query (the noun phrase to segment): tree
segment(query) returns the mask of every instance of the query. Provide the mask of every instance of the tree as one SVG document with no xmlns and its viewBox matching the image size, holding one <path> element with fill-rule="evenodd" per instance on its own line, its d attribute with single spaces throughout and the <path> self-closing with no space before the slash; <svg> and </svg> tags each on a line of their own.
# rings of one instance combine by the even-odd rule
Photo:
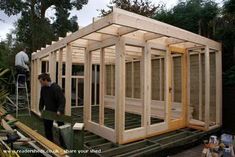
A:
<svg viewBox="0 0 235 157">
<path fill-rule="evenodd" d="M 74 16 L 69 19 L 70 13 L 65 9 L 61 6 L 62 7 L 57 7 L 56 10 L 56 14 L 55 12 L 56 18 L 56 19 L 54 23 L 53 24 L 54 33 L 56 37 L 58 37 L 62 36 L 62 37 L 66 36 L 66 33 L 70 31 L 73 32 L 77 30 L 78 29 L 78 25 L 76 21 L 77 21 L 77 16 Z"/>
<path fill-rule="evenodd" d="M 57 9 L 57 17 L 62 17 L 61 13 L 62 14 L 69 14 L 68 12 L 74 8 L 81 9 L 83 5 L 87 4 L 88 0 L 45 0 L 0 0 L 0 9 L 4 11 L 8 16 L 20 14 L 22 15 L 16 25 L 17 38 L 19 42 L 23 42 L 32 49 L 30 51 L 34 51 L 47 43 L 52 39 L 54 39 L 57 37 L 54 34 L 53 28 L 50 23 L 49 19 L 45 18 L 45 14 L 48 8 L 53 6 Z M 62 25 L 65 23 L 58 23 L 61 22 L 67 22 L 64 20 L 57 20 L 57 25 Z M 74 26 L 75 18 L 72 18 L 72 20 L 69 20 L 73 26 Z M 74 27 L 69 27 L 65 29 L 73 28 L 69 31 L 74 31 Z M 60 9 L 63 8 L 63 12 L 62 9 Z M 62 18 L 68 17 L 68 16 Z M 55 27 L 58 28 L 60 27 Z"/>
<path fill-rule="evenodd" d="M 226 2 L 225 0 L 222 10 L 222 17 L 221 15 L 219 26 L 216 33 L 216 37 L 217 39 L 222 41 L 223 43 L 223 51 L 224 69 L 228 69 L 233 65 L 235 65 L 235 0 L 227 0 Z"/>
<path fill-rule="evenodd" d="M 16 15 L 23 12 L 31 12 L 35 17 L 35 15 L 41 18 L 41 19 L 45 18 L 45 14 L 47 9 L 54 5 L 55 6 L 62 6 L 67 9 L 71 10 L 74 6 L 77 10 L 80 10 L 83 6 L 84 5 L 88 3 L 88 0 L 46 0 L 0 0 L 0 9 L 4 11 L 8 16 L 15 15 Z"/>
<path fill-rule="evenodd" d="M 188 0 L 184 1 L 179 1 L 179 3 L 171 9 L 170 10 L 166 10 L 166 9 L 162 7 L 157 13 L 154 18 L 156 19 L 170 24 L 190 31 L 208 37 L 213 37 L 214 33 L 214 28 L 215 24 L 214 22 L 216 18 L 219 14 L 219 9 L 217 3 L 211 0 Z"/>
<path fill-rule="evenodd" d="M 132 12 L 148 17 L 152 17 L 154 16 L 156 12 L 159 7 L 160 6 L 153 5 L 151 1 L 147 0 L 112 0 L 108 6 L 106 6 L 110 9 L 112 9 L 113 6 L 126 10 Z M 103 9 L 101 10 L 100 11 L 102 16 L 104 16 L 111 12 L 110 11 L 110 10 L 107 11 Z"/>
</svg>

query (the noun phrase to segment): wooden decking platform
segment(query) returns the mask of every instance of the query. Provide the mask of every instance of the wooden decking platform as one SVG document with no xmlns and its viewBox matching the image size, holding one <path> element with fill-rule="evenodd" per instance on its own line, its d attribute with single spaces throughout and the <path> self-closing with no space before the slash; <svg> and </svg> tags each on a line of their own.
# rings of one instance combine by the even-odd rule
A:
<svg viewBox="0 0 235 157">
<path fill-rule="evenodd" d="M 111 157 L 115 156 L 122 157 L 129 157 L 152 156 L 165 157 L 172 154 L 178 153 L 197 144 L 201 143 L 204 138 L 217 131 L 218 130 L 213 130 L 213 132 L 203 132 L 201 131 L 188 128 L 183 128 L 185 129 L 181 129 L 157 136 L 152 137 L 144 140 L 123 145 L 118 145 L 111 142 L 105 139 L 90 132 L 85 131 L 85 148 L 89 149 L 100 150 L 101 150 L 101 153 L 93 154 L 91 155 L 93 156 L 104 157 Z"/>
<path fill-rule="evenodd" d="M 139 141 L 122 145 L 118 145 L 99 136 L 88 131 L 84 131 L 84 145 L 85 149 L 93 150 L 97 150 L 98 153 L 88 154 L 84 155 L 90 157 L 90 156 L 105 157 L 111 157 L 115 156 L 122 157 L 132 157 L 137 156 L 135 157 L 146 156 L 152 156 L 165 157 L 171 154 L 177 153 L 188 148 L 188 147 L 192 146 L 196 144 L 202 143 L 203 139 L 213 133 L 217 132 L 219 129 L 206 132 L 189 128 L 185 128 L 183 129 L 177 130 L 167 133 L 149 138 Z M 19 117 L 20 121 L 21 121 L 33 129 L 38 130 L 39 133 L 44 134 L 42 120 L 33 113 L 31 118 L 25 117 Z M 127 113 L 128 118 L 126 118 L 126 129 L 135 127 L 140 124 L 140 118 L 138 115 Z M 73 116 L 74 122 L 83 122 L 83 114 L 82 108 L 77 108 L 73 110 L 72 114 Z M 107 109 L 105 112 L 107 118 L 105 121 L 107 125 L 113 127 L 114 116 L 113 115 L 114 111 Z M 98 114 L 98 112 L 95 108 L 93 111 Z M 94 120 L 99 118 L 94 115 Z M 156 119 L 152 119 L 158 122 L 160 121 Z M 75 135 L 75 141 L 77 141 L 77 137 Z"/>
<path fill-rule="evenodd" d="M 217 132 L 219 129 L 206 132 L 189 128 L 185 128 L 178 130 L 174 131 L 142 140 L 137 142 L 121 145 L 116 144 L 88 131 L 85 131 L 85 135 L 84 144 L 85 148 L 88 149 L 101 150 L 101 153 L 93 154 L 91 156 L 107 157 L 111 157 L 116 156 L 121 157 L 142 156 L 146 156 L 157 155 L 158 157 L 162 157 L 179 152 L 195 144 L 202 143 L 203 139 L 213 133 Z M 130 113 L 126 113 L 125 124 L 125 130 L 138 127 L 140 124 L 141 119 L 139 115 L 134 114 Z M 106 126 L 114 128 L 114 111 L 110 109 L 105 109 L 105 122 Z M 82 113 L 81 109 L 73 109 L 73 116 L 76 121 L 82 122 Z M 97 113 L 96 116 L 93 116 L 93 121 L 97 122 L 98 116 L 98 110 L 94 107 L 92 111 L 93 113 Z M 155 118 L 151 118 L 152 123 L 158 123 L 162 121 L 162 120 Z"/>
</svg>

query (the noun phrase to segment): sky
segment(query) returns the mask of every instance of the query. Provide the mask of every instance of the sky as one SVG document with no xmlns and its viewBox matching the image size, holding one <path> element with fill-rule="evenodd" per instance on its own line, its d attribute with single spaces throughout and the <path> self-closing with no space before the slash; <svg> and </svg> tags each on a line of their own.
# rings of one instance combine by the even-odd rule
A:
<svg viewBox="0 0 235 157">
<path fill-rule="evenodd" d="M 95 17 L 99 16 L 99 11 L 96 11 L 102 9 L 107 9 L 107 4 L 111 1 L 109 0 L 88 0 L 88 4 L 84 6 L 83 7 L 82 9 L 78 11 L 74 9 L 71 12 L 71 16 L 76 15 L 77 15 L 78 19 L 78 22 L 79 26 L 85 26 L 91 23 L 92 22 L 92 18 Z M 14 24 L 20 16 L 20 15 L 8 17 L 3 11 L 0 11 L 0 19 L 2 19 L 3 21 L 0 20 L 0 41 L 5 39 L 6 38 L 6 34 L 10 32 L 14 27 Z M 152 3 L 156 4 L 165 4 L 167 8 L 171 8 L 179 1 L 177 0 L 152 0 Z M 46 17 L 48 17 L 49 18 L 54 16 L 54 10 L 53 8 L 49 8 L 46 13 Z M 217 2 L 221 2 L 223 0 L 216 0 Z"/>
</svg>

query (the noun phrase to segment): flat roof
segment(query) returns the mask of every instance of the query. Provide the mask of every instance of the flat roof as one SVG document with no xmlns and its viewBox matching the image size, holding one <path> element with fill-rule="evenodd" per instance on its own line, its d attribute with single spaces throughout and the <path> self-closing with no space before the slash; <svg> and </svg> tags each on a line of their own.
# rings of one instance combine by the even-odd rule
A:
<svg viewBox="0 0 235 157">
<path fill-rule="evenodd" d="M 196 47 L 207 46 L 211 49 L 221 51 L 221 43 L 215 41 L 204 37 L 199 35 L 153 19 L 140 15 L 117 8 L 113 8 L 112 12 L 106 16 L 99 19 L 87 26 L 82 28 L 75 32 L 67 35 L 65 38 L 60 38 L 60 40 L 51 44 L 46 46 L 46 48 L 42 48 L 36 52 L 32 53 L 32 60 L 48 56 L 50 52 L 58 51 L 60 48 L 65 48 L 69 43 L 77 53 L 81 52 L 82 55 L 88 47 L 93 51 L 97 50 L 101 44 L 106 47 L 110 47 L 111 52 L 113 42 L 108 42 L 111 40 L 116 40 L 122 36 L 129 38 L 134 39 L 141 42 L 149 42 L 160 47 L 173 46 L 181 48 L 192 48 Z M 114 54 L 115 52 L 115 47 L 113 47 Z"/>
</svg>

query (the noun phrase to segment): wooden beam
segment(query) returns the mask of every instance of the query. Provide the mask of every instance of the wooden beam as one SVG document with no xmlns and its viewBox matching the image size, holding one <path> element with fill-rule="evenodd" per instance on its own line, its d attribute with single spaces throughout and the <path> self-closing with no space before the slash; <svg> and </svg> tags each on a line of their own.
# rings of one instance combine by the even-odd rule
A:
<svg viewBox="0 0 235 157">
<path fill-rule="evenodd" d="M 33 130 L 29 127 L 19 121 L 18 121 L 14 123 L 14 125 L 25 133 L 40 144 L 42 146 L 48 150 L 52 152 L 52 154 L 53 154 L 58 157 L 64 157 L 66 156 L 65 152 L 67 152 L 61 148 L 41 135 Z M 8 114 L 5 118 L 6 120 L 11 121 L 16 121 L 16 120 L 13 116 L 9 115 Z M 0 109 L 0 115 L 2 115 L 7 111 L 5 111 L 2 109 Z"/>
<path fill-rule="evenodd" d="M 186 49 L 184 48 L 177 47 L 173 46 L 169 46 L 170 51 L 172 52 L 181 53 L 185 53 Z"/>
<path fill-rule="evenodd" d="M 202 89 L 203 91 L 202 86 L 202 64 L 201 57 L 202 59 L 201 54 L 201 53 L 200 51 L 198 56 L 199 66 L 199 120 L 202 120 L 203 119 L 202 112 Z"/>
<path fill-rule="evenodd" d="M 72 122 L 72 118 L 71 116 L 61 115 L 57 115 L 57 113 L 45 110 L 44 110 L 41 115 L 41 117 L 44 119 L 51 120 L 55 121 L 54 120 L 59 122 L 72 123 L 73 121 Z"/>
<path fill-rule="evenodd" d="M 186 102 L 187 107 L 186 112 L 187 110 L 186 124 L 189 125 L 190 118 L 191 114 L 191 105 L 190 96 L 191 98 L 190 92 L 191 88 L 190 83 L 190 70 L 191 72 L 190 67 L 191 66 L 190 59 L 190 54 L 188 49 L 184 50 L 186 51 L 186 62 L 187 68 L 186 66 L 187 77 L 187 81 L 186 79 L 187 85 L 187 90 L 186 88 L 187 92 L 187 96 L 186 94 L 187 100 L 187 104 Z"/>
<path fill-rule="evenodd" d="M 136 30 L 137 32 L 137 29 L 129 27 L 120 27 L 118 30 L 118 35 L 121 36 L 131 33 L 135 32 Z"/>
<path fill-rule="evenodd" d="M 141 30 L 158 34 L 183 40 L 185 40 L 203 45 L 207 45 L 211 48 L 213 48 L 217 50 L 221 50 L 221 44 L 210 39 L 201 36 L 190 32 L 162 22 L 152 19 L 133 13 L 117 8 L 113 8 L 114 23 L 120 25 L 124 26 L 131 27 Z"/>
<path fill-rule="evenodd" d="M 205 125 L 206 123 L 205 128 L 208 129 L 209 129 L 210 121 L 210 59 L 209 48 L 210 47 L 206 46 L 205 51 Z"/>
<path fill-rule="evenodd" d="M 143 118 L 142 116 L 143 122 L 143 127 L 146 128 L 146 130 L 145 137 L 148 133 L 147 130 L 148 125 L 151 125 L 151 77 L 151 47 L 146 43 L 145 47 L 144 48 L 144 72 L 143 76 L 144 82 L 144 89 L 142 94 L 144 95 L 143 98 Z"/>
<path fill-rule="evenodd" d="M 72 52 L 71 45 L 69 44 L 67 44 L 66 49 L 66 66 L 65 77 L 66 75 L 65 82 L 65 95 L 66 99 L 65 112 L 66 115 L 71 116 L 71 92 L 72 94 L 71 89 L 71 83 L 72 79 L 71 81 L 72 69 Z"/>
<path fill-rule="evenodd" d="M 35 106 L 36 106 L 35 109 L 36 112 L 39 113 L 39 108 L 38 103 L 39 105 L 40 96 L 41 86 L 39 81 L 37 79 L 36 82 L 37 80 L 36 94 L 36 101 L 37 99 Z M 41 60 L 39 59 L 37 59 L 36 68 L 36 72 L 37 70 L 36 75 L 37 75 L 36 78 L 41 74 L 41 67 L 42 69 Z"/>
<path fill-rule="evenodd" d="M 62 89 L 62 78 L 63 64 L 63 49 L 61 49 L 63 48 L 59 49 L 58 58 L 58 84 Z"/>
<path fill-rule="evenodd" d="M 187 83 L 188 79 L 187 70 L 188 65 L 187 63 L 188 53 L 186 53 L 186 49 L 184 49 L 184 51 L 182 55 L 181 62 L 181 77 L 182 87 L 181 85 L 182 92 L 181 90 L 182 94 L 181 96 L 182 96 L 181 100 L 182 104 L 182 117 L 184 125 L 186 125 L 188 122 L 188 111 L 190 111 L 190 109 L 187 96 L 188 96 L 188 81 Z"/>
<path fill-rule="evenodd" d="M 145 33 L 144 36 L 144 40 L 147 41 L 152 40 L 163 37 L 163 35 L 152 33 Z"/>
<path fill-rule="evenodd" d="M 186 41 L 181 39 L 171 38 L 172 37 L 166 39 L 166 43 L 171 46 L 175 46 L 176 44 L 184 43 L 188 42 Z M 176 47 L 177 47 L 178 46 L 176 46 Z"/>
<path fill-rule="evenodd" d="M 133 58 L 131 64 L 132 68 L 132 72 L 131 77 L 132 83 L 131 88 L 132 86 L 132 96 L 131 94 L 132 98 L 134 98 L 134 84 L 135 86 L 134 82 L 135 84 L 134 75 L 135 71 L 134 70 L 134 65 Z"/>
<path fill-rule="evenodd" d="M 114 15 L 110 14 L 101 19 L 81 29 L 66 37 L 60 40 L 56 43 L 50 46 L 43 50 L 39 53 L 38 53 L 32 58 L 40 58 L 46 55 L 50 52 L 55 51 L 61 48 L 66 47 L 67 44 L 72 42 L 87 35 L 91 34 L 91 33 L 99 30 L 106 27 L 107 26 L 111 25 L 113 22 L 113 16 Z"/>
<path fill-rule="evenodd" d="M 116 41 L 117 43 L 118 38 L 116 37 L 112 37 L 114 38 L 111 38 L 104 40 L 100 42 L 96 42 L 91 44 L 88 44 L 88 49 L 89 51 L 93 51 L 97 50 L 101 48 L 104 48 L 115 45 Z"/>
<path fill-rule="evenodd" d="M 164 93 L 165 97 L 165 105 L 166 111 L 165 109 L 166 114 L 165 119 L 167 124 L 169 125 L 169 124 L 171 120 L 171 116 L 172 112 L 171 109 L 172 93 L 172 79 L 171 74 L 172 76 L 171 67 L 172 61 L 171 57 L 171 53 L 169 49 L 169 47 L 167 47 L 167 49 L 165 59 L 165 71 L 164 69 L 165 75 L 165 81 L 166 79 L 165 86 L 165 95 Z"/>
<path fill-rule="evenodd" d="M 84 118 L 85 128 L 88 124 L 88 121 L 91 120 L 91 69 L 92 71 L 91 55 L 87 48 L 86 50 L 85 55 L 85 56 L 84 75 L 85 73 L 84 78 L 84 111 L 83 111 L 84 113 L 83 118 L 84 116 L 83 120 Z"/>
<path fill-rule="evenodd" d="M 111 67 L 110 71 L 111 69 L 111 77 L 110 75 L 111 79 L 111 87 L 110 85 L 111 89 L 111 95 L 114 95 L 114 90 L 113 86 L 114 82 L 115 78 L 114 80 L 115 76 L 114 72 L 113 68 L 114 69 L 112 65 L 111 65 L 110 69 Z"/>
<path fill-rule="evenodd" d="M 162 79 L 162 75 L 163 77 L 164 75 L 162 71 L 162 60 L 164 60 L 160 58 L 159 61 L 159 79 L 160 77 L 159 81 L 159 85 L 160 91 L 159 90 L 160 101 L 164 100 L 163 99 L 163 96 L 162 91 L 163 87 L 164 83 L 163 85 L 164 81 L 163 80 L 165 79 Z"/>
<path fill-rule="evenodd" d="M 216 53 L 216 122 L 218 125 L 222 125 L 222 53 L 223 52 L 219 51 L 217 52 Z"/>
<path fill-rule="evenodd" d="M 80 91 L 78 91 L 78 87 L 79 83 L 78 84 L 79 80 L 77 77 L 75 80 L 75 105 L 77 108 L 78 104 L 78 94 Z M 81 91 L 81 92 L 82 92 L 83 91 Z"/>
<path fill-rule="evenodd" d="M 30 92 L 31 90 L 30 95 L 30 100 L 31 106 L 30 104 L 31 110 L 34 110 L 35 98 L 35 94 L 34 90 L 35 86 L 34 83 L 35 85 L 35 79 L 36 75 L 35 77 L 36 74 L 35 69 L 35 63 L 34 62 L 36 61 L 32 60 L 31 61 L 31 75 L 30 79 L 31 87 Z"/>
<path fill-rule="evenodd" d="M 143 47 L 146 45 L 144 43 L 146 42 L 143 40 L 139 40 L 132 38 L 128 37 L 124 37 L 125 39 L 126 45 L 134 46 Z"/>
<path fill-rule="evenodd" d="M 99 91 L 100 89 L 99 96 L 99 119 L 100 117 L 99 122 L 100 125 L 104 125 L 104 94 L 105 96 L 104 90 L 105 86 L 104 82 L 105 76 L 105 60 L 104 62 L 105 53 L 104 48 L 102 48 L 100 54 L 100 70 L 99 77 L 100 75 L 99 82 L 100 80 L 99 87 Z"/>
<path fill-rule="evenodd" d="M 55 82 L 56 80 L 56 52 L 52 52 L 50 53 L 49 54 L 49 72 L 52 82 Z"/>
<path fill-rule="evenodd" d="M 125 42 L 123 38 L 120 38 L 118 42 L 116 44 L 116 53 L 115 78 L 115 106 L 116 104 L 115 113 L 115 127 L 116 139 L 118 143 L 122 143 L 123 139 L 123 135 L 125 127 L 124 119 L 125 121 L 125 107 L 124 109 L 125 101 Z"/>
<path fill-rule="evenodd" d="M 145 94 L 144 96 L 145 88 L 144 86 L 145 82 L 145 67 L 146 69 L 145 62 L 145 50 L 143 46 L 140 59 L 140 77 L 139 75 L 140 79 L 140 99 L 143 100 L 144 100 Z M 145 122 L 147 122 L 147 120 L 145 116 L 147 109 L 146 107 L 148 106 L 144 106 L 147 104 L 143 104 L 143 107 L 141 109 L 141 127 L 145 126 Z M 148 51 L 146 48 L 146 52 Z M 126 107 L 126 105 L 124 106 Z M 124 109 L 126 110 L 126 108 Z M 147 48 L 147 45 L 146 46 Z M 146 71 L 147 73 L 147 70 Z"/>
<path fill-rule="evenodd" d="M 94 105 L 97 105 L 97 64 L 101 64 L 100 63 L 100 59 L 96 65 L 95 63 L 94 66 Z M 93 57 L 92 58 L 93 60 Z"/>
</svg>

